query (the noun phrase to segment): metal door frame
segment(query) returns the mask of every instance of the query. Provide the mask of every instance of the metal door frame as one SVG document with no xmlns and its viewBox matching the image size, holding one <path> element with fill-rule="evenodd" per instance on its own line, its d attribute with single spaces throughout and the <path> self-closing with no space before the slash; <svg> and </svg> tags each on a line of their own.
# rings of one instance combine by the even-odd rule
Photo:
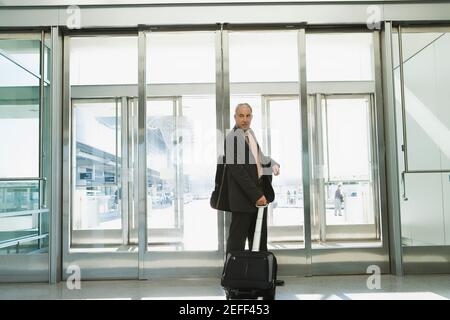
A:
<svg viewBox="0 0 450 320">
<path fill-rule="evenodd" d="M 72 172 L 74 143 L 72 133 L 72 89 L 70 83 L 70 53 L 71 33 L 67 32 L 63 38 L 63 61 L 64 65 L 63 84 L 63 120 L 62 124 L 63 136 L 63 166 L 62 170 L 63 176 L 62 205 L 62 264 L 61 277 L 64 280 L 73 273 L 75 267 L 80 269 L 82 280 L 91 279 L 134 279 L 138 278 L 138 252 L 86 252 L 82 250 L 75 250 L 70 248 L 71 242 L 71 224 L 73 176 Z M 103 36 L 104 34 L 77 33 L 76 36 Z M 111 97 L 82 97 L 78 96 L 73 99 L 93 99 L 104 98 L 111 99 Z M 122 243 L 125 235 L 122 230 L 118 237 Z M 123 97 L 118 98 L 112 97 L 116 102 L 124 101 Z M 130 33 L 126 35 L 135 36 L 137 34 Z M 124 35 L 119 32 L 114 36 Z"/>
</svg>

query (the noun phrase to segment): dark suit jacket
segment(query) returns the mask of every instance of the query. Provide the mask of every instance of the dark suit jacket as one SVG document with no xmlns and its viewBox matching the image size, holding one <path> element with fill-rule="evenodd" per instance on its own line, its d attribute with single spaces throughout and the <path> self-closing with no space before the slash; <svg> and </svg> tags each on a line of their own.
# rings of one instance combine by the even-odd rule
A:
<svg viewBox="0 0 450 320">
<path fill-rule="evenodd" d="M 225 156 L 227 167 L 227 172 L 229 199 L 230 208 L 232 212 L 254 212 L 258 209 L 255 206 L 257 200 L 264 195 L 269 202 L 273 202 L 275 197 L 272 185 L 272 166 L 277 163 L 269 157 L 265 156 L 260 149 L 258 143 L 258 149 L 264 173 L 262 177 L 263 181 L 262 186 L 258 183 L 258 177 L 256 161 L 245 139 L 244 131 L 235 126 L 226 137 L 225 144 Z M 254 136 L 256 142 L 256 137 Z"/>
</svg>

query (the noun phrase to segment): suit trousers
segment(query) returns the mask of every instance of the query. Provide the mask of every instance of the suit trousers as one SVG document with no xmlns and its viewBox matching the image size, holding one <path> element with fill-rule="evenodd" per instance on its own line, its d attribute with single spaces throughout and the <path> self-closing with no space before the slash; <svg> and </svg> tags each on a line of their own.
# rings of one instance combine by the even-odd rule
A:
<svg viewBox="0 0 450 320">
<path fill-rule="evenodd" d="M 245 212 L 232 212 L 232 217 L 227 244 L 227 252 L 234 251 L 241 251 L 245 250 L 245 243 L 248 238 L 249 249 L 253 248 L 252 247 L 254 234 L 258 212 L 251 213 Z M 263 217 L 261 235 L 260 246 L 259 251 L 267 251 L 267 208 L 265 208 Z"/>
</svg>

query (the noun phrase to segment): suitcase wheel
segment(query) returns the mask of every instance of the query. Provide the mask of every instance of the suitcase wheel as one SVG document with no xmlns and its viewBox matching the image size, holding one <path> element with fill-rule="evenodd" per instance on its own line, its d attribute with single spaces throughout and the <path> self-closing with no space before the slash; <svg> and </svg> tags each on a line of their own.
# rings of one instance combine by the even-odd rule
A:
<svg viewBox="0 0 450 320">
<path fill-rule="evenodd" d="M 275 300 L 276 288 L 275 286 L 274 288 L 267 290 L 262 297 L 264 301 L 265 300 Z"/>
</svg>

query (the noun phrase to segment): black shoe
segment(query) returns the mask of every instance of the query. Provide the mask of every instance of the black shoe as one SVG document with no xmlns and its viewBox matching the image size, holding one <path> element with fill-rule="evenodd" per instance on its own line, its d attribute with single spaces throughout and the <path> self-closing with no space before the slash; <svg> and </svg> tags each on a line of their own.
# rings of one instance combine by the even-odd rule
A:
<svg viewBox="0 0 450 320">
<path fill-rule="evenodd" d="M 275 280 L 275 286 L 284 286 L 285 283 L 284 280 Z"/>
</svg>

